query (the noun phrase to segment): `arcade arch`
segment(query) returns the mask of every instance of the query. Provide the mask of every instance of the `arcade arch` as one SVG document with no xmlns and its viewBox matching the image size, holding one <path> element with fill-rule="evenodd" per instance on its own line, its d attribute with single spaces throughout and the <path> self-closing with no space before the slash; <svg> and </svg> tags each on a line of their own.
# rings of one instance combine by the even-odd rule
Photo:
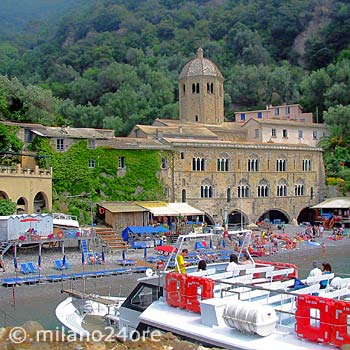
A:
<svg viewBox="0 0 350 350">
<path fill-rule="evenodd" d="M 16 205 L 17 203 L 17 208 L 16 210 L 17 214 L 21 214 L 28 213 L 28 200 L 26 198 L 22 197 L 21 197 L 17 200 Z"/>
<path fill-rule="evenodd" d="M 0 191 L 0 200 L 3 199 L 8 200 L 9 198 L 9 197 L 6 192 L 2 191 Z"/>
<path fill-rule="evenodd" d="M 278 209 L 272 209 L 267 211 L 260 216 L 258 220 L 260 223 L 260 221 L 269 220 L 270 222 L 274 222 L 274 220 L 280 220 L 280 221 L 285 223 L 286 224 L 290 223 L 291 219 L 290 219 L 289 215 L 282 210 Z"/>
<path fill-rule="evenodd" d="M 44 210 L 48 210 L 48 200 L 46 194 L 43 192 L 38 192 L 34 198 L 33 208 L 35 213 L 40 213 Z"/>
<path fill-rule="evenodd" d="M 316 219 L 316 214 L 315 210 L 310 208 L 311 207 L 308 207 L 301 210 L 297 218 L 297 222 L 300 223 L 305 222 L 314 223 Z"/>
<path fill-rule="evenodd" d="M 250 223 L 249 222 L 247 215 L 243 212 L 239 210 L 233 210 L 228 216 L 228 225 L 242 227 Z"/>
</svg>

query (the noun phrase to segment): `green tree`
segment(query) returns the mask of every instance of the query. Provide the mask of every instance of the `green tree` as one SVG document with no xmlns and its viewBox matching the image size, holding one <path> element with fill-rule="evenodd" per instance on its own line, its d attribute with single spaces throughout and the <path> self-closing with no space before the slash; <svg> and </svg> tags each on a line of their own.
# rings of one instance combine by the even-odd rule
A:
<svg viewBox="0 0 350 350">
<path fill-rule="evenodd" d="M 0 216 L 7 216 L 12 215 L 16 212 L 17 204 L 13 202 L 10 200 L 4 199 L 0 199 Z"/>
</svg>

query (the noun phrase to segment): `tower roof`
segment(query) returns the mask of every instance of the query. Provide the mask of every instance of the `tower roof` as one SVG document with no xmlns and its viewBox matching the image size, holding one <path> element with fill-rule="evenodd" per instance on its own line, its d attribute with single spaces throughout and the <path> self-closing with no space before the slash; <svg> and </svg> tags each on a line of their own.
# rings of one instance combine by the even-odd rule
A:
<svg viewBox="0 0 350 350">
<path fill-rule="evenodd" d="M 199 48 L 197 51 L 197 57 L 193 59 L 186 63 L 179 76 L 179 79 L 182 79 L 186 77 L 195 76 L 209 76 L 218 77 L 224 79 L 218 67 L 209 59 L 203 57 L 203 49 Z"/>
</svg>

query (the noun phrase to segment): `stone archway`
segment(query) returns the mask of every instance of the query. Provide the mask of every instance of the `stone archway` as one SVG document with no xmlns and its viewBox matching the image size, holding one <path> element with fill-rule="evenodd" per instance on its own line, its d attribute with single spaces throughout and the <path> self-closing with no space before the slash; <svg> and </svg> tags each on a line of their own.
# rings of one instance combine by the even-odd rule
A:
<svg viewBox="0 0 350 350">
<path fill-rule="evenodd" d="M 33 208 L 35 213 L 40 213 L 44 210 L 48 210 L 48 201 L 47 197 L 44 192 L 38 192 L 34 198 Z"/>
<path fill-rule="evenodd" d="M 9 198 L 9 197 L 6 192 L 2 191 L 0 191 L 0 200 L 3 199 L 8 200 Z"/>
<path fill-rule="evenodd" d="M 316 217 L 316 212 L 315 210 L 310 208 L 311 207 L 308 207 L 301 210 L 297 218 L 297 222 L 300 223 L 304 222 L 308 222 L 312 224 L 315 223 Z"/>
<path fill-rule="evenodd" d="M 261 221 L 268 220 L 272 223 L 277 222 L 283 222 L 286 224 L 290 223 L 291 219 L 290 219 L 289 215 L 282 210 L 278 209 L 270 209 L 261 215 L 258 220 L 259 222 Z"/>
<path fill-rule="evenodd" d="M 244 227 L 245 225 L 249 224 L 249 221 L 247 215 L 243 212 L 239 210 L 233 210 L 228 216 L 228 223 L 229 227 L 233 227 L 231 226 L 238 228 Z"/>
<path fill-rule="evenodd" d="M 207 223 L 209 225 L 214 225 L 215 223 L 215 221 L 211 215 L 207 213 L 205 213 L 204 218 L 205 223 Z"/>
<path fill-rule="evenodd" d="M 17 208 L 16 210 L 17 214 L 23 214 L 28 213 L 28 202 L 26 198 L 22 197 L 19 197 L 16 203 L 17 204 Z"/>
</svg>

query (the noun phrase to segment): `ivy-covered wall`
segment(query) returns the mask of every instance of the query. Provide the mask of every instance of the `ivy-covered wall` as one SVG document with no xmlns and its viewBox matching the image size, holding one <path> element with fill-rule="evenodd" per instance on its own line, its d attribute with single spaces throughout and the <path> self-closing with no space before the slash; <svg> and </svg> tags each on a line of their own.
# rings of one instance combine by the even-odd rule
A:
<svg viewBox="0 0 350 350">
<path fill-rule="evenodd" d="M 159 176 L 161 164 L 161 158 L 167 156 L 167 151 L 143 150 L 129 150 L 100 147 L 89 149 L 86 140 L 80 140 L 64 152 L 55 152 L 49 139 L 37 137 L 32 144 L 32 149 L 42 156 L 49 156 L 38 159 L 41 167 L 53 167 L 53 206 L 55 210 L 66 211 L 83 219 L 87 222 L 91 222 L 91 210 L 99 200 L 123 201 L 144 200 L 165 200 L 165 191 Z M 118 163 L 119 157 L 125 157 L 125 170 L 118 169 Z M 89 168 L 89 160 L 95 160 L 95 168 Z"/>
</svg>

